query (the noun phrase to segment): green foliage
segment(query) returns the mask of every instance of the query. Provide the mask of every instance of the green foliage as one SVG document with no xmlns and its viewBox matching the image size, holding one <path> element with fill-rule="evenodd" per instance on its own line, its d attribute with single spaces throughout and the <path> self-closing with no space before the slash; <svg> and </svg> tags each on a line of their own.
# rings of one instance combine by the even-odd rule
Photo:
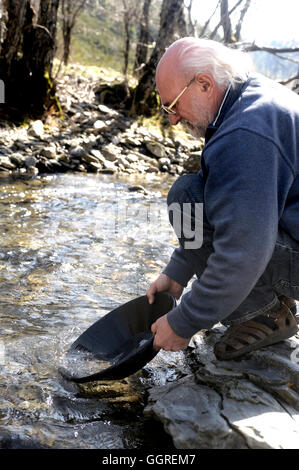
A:
<svg viewBox="0 0 299 470">
<path fill-rule="evenodd" d="M 124 34 L 123 18 L 121 9 L 122 1 L 98 2 L 94 0 L 88 2 L 83 10 L 76 20 L 76 24 L 72 35 L 71 46 L 70 63 L 79 63 L 83 65 L 94 65 L 102 67 L 109 67 L 121 72 L 123 71 L 124 59 L 123 53 L 124 49 Z M 158 30 L 159 24 L 160 0 L 153 0 L 153 4 L 151 10 L 151 18 L 150 33 L 153 41 L 156 36 Z M 129 72 L 131 74 L 135 58 L 136 39 L 138 32 L 139 24 L 136 20 L 131 27 L 131 35 L 132 45 L 129 60 Z M 61 21 L 59 21 L 58 28 L 58 47 L 57 56 L 62 58 L 63 41 L 62 43 Z"/>
<path fill-rule="evenodd" d="M 72 38 L 71 62 L 78 62 L 87 65 L 96 65 L 110 67 L 121 70 L 123 59 L 122 54 L 123 44 L 123 40 L 121 28 L 117 28 L 107 17 L 101 18 L 91 16 L 88 12 L 84 12 L 79 19 Z"/>
</svg>

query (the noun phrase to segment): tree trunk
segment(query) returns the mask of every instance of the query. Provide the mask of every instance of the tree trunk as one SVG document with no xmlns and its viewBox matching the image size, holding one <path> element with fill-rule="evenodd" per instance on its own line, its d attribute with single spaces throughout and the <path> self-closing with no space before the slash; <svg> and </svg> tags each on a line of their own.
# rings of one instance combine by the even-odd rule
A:
<svg viewBox="0 0 299 470">
<path fill-rule="evenodd" d="M 143 74 L 134 92 L 133 100 L 131 108 L 131 114 L 134 115 L 138 114 L 151 115 L 155 112 L 158 106 L 159 102 L 156 91 L 155 84 L 155 73 L 156 65 L 168 46 L 177 38 L 175 36 L 178 30 L 178 24 L 182 17 L 182 13 L 184 8 L 184 0 L 163 0 L 160 18 L 160 28 L 155 47 L 148 62 L 144 68 Z"/>
<path fill-rule="evenodd" d="M 64 65 L 68 65 L 69 58 L 70 54 L 71 34 L 71 27 L 70 29 L 69 25 L 66 25 L 63 31 L 63 42 L 64 46 L 63 47 L 63 61 Z"/>
<path fill-rule="evenodd" d="M 75 0 L 62 0 L 61 3 L 62 20 L 63 42 L 63 49 L 64 47 L 63 56 L 63 61 L 66 66 L 69 61 L 71 41 L 72 34 L 76 21 L 77 17 L 84 7 L 86 3 L 86 0 L 77 1 Z"/>
<path fill-rule="evenodd" d="M 221 22 L 223 29 L 224 37 L 223 39 L 224 43 L 231 43 L 232 41 L 232 30 L 228 7 L 228 0 L 222 0 L 221 3 Z"/>
<path fill-rule="evenodd" d="M 139 38 L 136 50 L 136 54 L 134 68 L 135 74 L 140 77 L 142 70 L 142 66 L 146 65 L 147 57 L 148 46 L 149 36 L 149 11 L 150 5 L 152 0 L 144 0 L 143 9 L 142 15 L 140 23 L 140 27 Z"/>
<path fill-rule="evenodd" d="M 57 12 L 59 0 L 41 0 L 38 17 L 33 8 L 30 0 L 6 0 L 8 17 L 6 37 L 1 51 L 0 62 L 0 76 L 5 82 L 6 103 L 1 107 L 0 113 L 5 117 L 17 120 L 22 119 L 26 116 L 35 118 L 43 116 L 44 112 L 54 106 L 58 110 L 58 104 L 55 95 L 55 87 L 51 81 L 52 64 L 55 52 Z"/>
<path fill-rule="evenodd" d="M 30 0 L 5 0 L 5 8 L 7 12 L 7 27 L 6 36 L 1 49 L 1 56 L 2 68 L 1 72 L 5 74 L 8 78 L 10 76 L 11 72 L 12 63 L 18 52 L 22 39 L 24 26 L 30 26 L 29 14 L 28 13 L 31 7 Z M 24 24 L 27 20 L 27 25 Z M 33 9 L 32 11 L 32 18 L 33 16 Z"/>
<path fill-rule="evenodd" d="M 130 26 L 129 12 L 125 10 L 124 15 L 124 21 L 125 39 L 124 58 L 124 64 L 123 73 L 126 78 L 127 74 L 127 73 L 129 61 L 129 56 L 131 39 Z"/>
</svg>

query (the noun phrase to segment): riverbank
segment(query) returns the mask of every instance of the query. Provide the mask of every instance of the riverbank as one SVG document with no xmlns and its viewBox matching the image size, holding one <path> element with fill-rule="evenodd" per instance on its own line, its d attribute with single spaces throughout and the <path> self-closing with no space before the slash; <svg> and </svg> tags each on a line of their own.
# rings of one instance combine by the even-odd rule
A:
<svg viewBox="0 0 299 470">
<path fill-rule="evenodd" d="M 63 119 L 50 115 L 43 122 L 39 120 L 25 123 L 21 127 L 2 122 L 0 129 L 0 178 L 29 179 L 45 173 L 69 172 L 117 174 L 142 174 L 147 173 L 180 175 L 185 172 L 198 171 L 201 150 L 203 143 L 186 134 L 179 129 L 175 131 L 156 120 L 134 119 L 119 111 L 99 103 L 96 97 L 96 91 L 100 82 L 115 81 L 117 76 L 109 74 L 103 69 L 86 67 L 72 64 L 57 81 L 57 91 L 63 112 Z"/>
</svg>

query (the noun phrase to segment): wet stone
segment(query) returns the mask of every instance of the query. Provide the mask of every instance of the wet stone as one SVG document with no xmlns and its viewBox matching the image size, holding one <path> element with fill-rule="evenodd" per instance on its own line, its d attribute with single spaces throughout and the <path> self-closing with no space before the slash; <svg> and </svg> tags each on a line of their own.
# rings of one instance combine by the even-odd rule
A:
<svg viewBox="0 0 299 470">
<path fill-rule="evenodd" d="M 299 398 L 299 363 L 293 360 L 295 351 L 299 348 L 299 340 L 298 335 L 292 339 L 281 342 L 275 345 L 252 352 L 245 357 L 234 361 L 218 361 L 213 354 L 213 346 L 224 331 L 224 327 L 215 327 L 209 331 L 203 331 L 193 337 L 195 348 L 186 357 L 193 374 L 159 390 L 150 390 L 149 403 L 145 412 L 162 421 L 166 430 L 172 437 L 176 446 L 180 448 L 217 448 L 253 448 L 284 449 L 299 448 L 298 408 Z M 216 402 L 212 407 L 206 407 L 207 396 L 212 396 Z M 209 445 L 207 435 L 210 439 Z"/>
<path fill-rule="evenodd" d="M 0 166 L 5 169 L 10 170 L 15 169 L 16 167 L 16 165 L 9 159 L 11 158 L 5 157 L 0 157 Z"/>
<path fill-rule="evenodd" d="M 146 148 L 148 149 L 150 153 L 152 153 L 155 157 L 160 158 L 165 157 L 166 155 L 165 147 L 161 144 L 157 142 L 151 141 L 145 143 Z"/>
<path fill-rule="evenodd" d="M 25 161 L 25 165 L 28 169 L 28 167 L 32 167 L 36 166 L 37 162 L 38 162 L 37 158 L 33 157 L 35 156 L 29 156 L 31 157 L 27 157 Z"/>
</svg>

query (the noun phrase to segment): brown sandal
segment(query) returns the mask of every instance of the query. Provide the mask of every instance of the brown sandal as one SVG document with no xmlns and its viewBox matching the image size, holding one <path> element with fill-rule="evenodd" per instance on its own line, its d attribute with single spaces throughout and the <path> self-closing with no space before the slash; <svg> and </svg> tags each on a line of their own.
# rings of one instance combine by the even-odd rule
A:
<svg viewBox="0 0 299 470">
<path fill-rule="evenodd" d="M 268 312 L 243 323 L 229 327 L 220 340 L 214 347 L 214 353 L 217 359 L 222 360 L 229 360 L 243 355 L 254 350 L 259 349 L 265 346 L 271 345 L 286 339 L 296 334 L 298 330 L 297 323 L 294 316 L 286 305 L 283 302 L 280 310 L 273 312 Z"/>
<path fill-rule="evenodd" d="M 290 309 L 294 316 L 297 312 L 297 307 L 296 302 L 294 299 L 281 295 L 277 297 L 279 298 L 279 300 L 283 303 Z"/>
</svg>

